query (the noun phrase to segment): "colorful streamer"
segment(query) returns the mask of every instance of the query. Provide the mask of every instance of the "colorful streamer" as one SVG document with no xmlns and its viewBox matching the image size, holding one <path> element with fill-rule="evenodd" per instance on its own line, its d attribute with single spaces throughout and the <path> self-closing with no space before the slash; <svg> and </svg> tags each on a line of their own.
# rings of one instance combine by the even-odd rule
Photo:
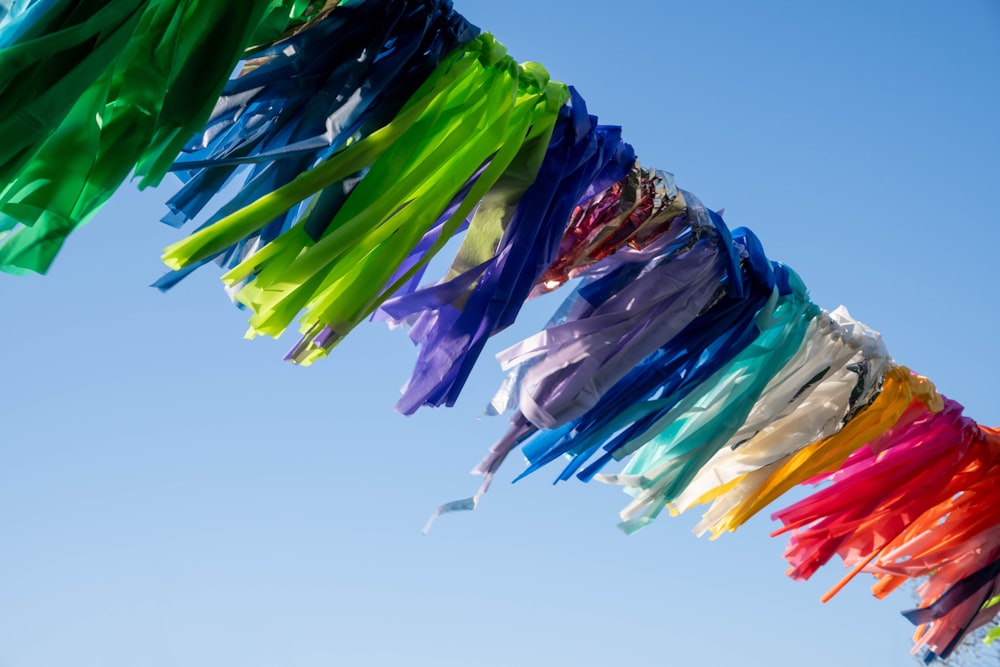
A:
<svg viewBox="0 0 1000 667">
<path fill-rule="evenodd" d="M 279 336 L 297 320 L 301 337 L 286 358 L 305 366 L 324 356 L 367 317 L 409 328 L 419 358 L 396 409 L 408 415 L 425 406 L 454 405 L 489 338 L 511 325 L 527 300 L 579 280 L 545 329 L 497 355 L 508 376 L 488 409 L 493 415 L 511 411 L 511 426 L 477 468 L 485 480 L 475 497 L 443 505 L 435 514 L 475 508 L 503 460 L 520 447 L 532 473 L 561 458 L 567 462 L 556 478 L 619 484 L 633 498 L 620 514 L 624 532 L 639 530 L 667 510 L 674 514 L 711 503 L 695 531 L 715 536 L 736 529 L 796 485 L 824 482 L 812 495 L 773 515 L 789 534 L 789 575 L 804 580 L 838 555 L 850 571 L 827 598 L 862 571 L 877 577 L 873 592 L 881 598 L 907 581 L 919 580 L 920 605 L 903 614 L 918 627 L 916 646 L 929 660 L 947 657 L 966 635 L 1000 612 L 1000 433 L 966 417 L 958 403 L 939 395 L 931 382 L 893 361 L 879 337 L 840 308 L 828 313 L 812 302 L 797 273 L 770 259 L 750 229 L 733 229 L 664 171 L 641 166 L 619 127 L 601 125 L 577 90 L 551 80 L 541 64 L 515 62 L 492 36 L 470 25 L 446 0 L 244 0 L 240 2 L 181 0 L 20 0 L 0 7 L 0 270 L 45 272 L 69 233 L 88 220 L 132 172 L 144 188 L 173 170 L 184 182 L 163 221 L 179 227 L 214 209 L 193 233 L 164 250 L 168 272 L 155 285 L 164 291 L 212 260 L 224 267 L 223 281 L 234 300 L 250 312 L 250 335 Z M 430 261 L 456 238 L 462 240 L 444 276 L 425 280 Z"/>
</svg>

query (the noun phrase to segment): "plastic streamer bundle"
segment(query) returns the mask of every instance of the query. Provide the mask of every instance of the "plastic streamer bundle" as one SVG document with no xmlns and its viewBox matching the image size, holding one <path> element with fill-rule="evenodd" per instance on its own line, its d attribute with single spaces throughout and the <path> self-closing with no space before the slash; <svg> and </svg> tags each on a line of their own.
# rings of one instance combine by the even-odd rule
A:
<svg viewBox="0 0 1000 667">
<path fill-rule="evenodd" d="M 486 477 L 476 496 L 444 505 L 435 514 L 475 507 L 503 460 L 520 447 L 531 473 L 563 458 L 557 478 L 620 484 L 632 499 L 621 512 L 621 529 L 633 533 L 662 515 L 710 503 L 696 533 L 733 531 L 799 483 L 823 486 L 775 516 L 789 534 L 789 576 L 805 579 L 838 555 L 850 571 L 825 600 L 862 571 L 877 577 L 873 592 L 882 598 L 908 580 L 919 580 L 920 605 L 903 614 L 917 626 L 916 645 L 929 660 L 948 656 L 968 633 L 990 621 L 1000 610 L 1000 432 L 978 425 L 926 380 L 894 362 L 877 335 L 840 308 L 829 312 L 812 303 L 797 273 L 770 259 L 750 229 L 733 229 L 664 171 L 640 166 L 618 127 L 600 125 L 577 90 L 552 81 L 540 64 L 517 64 L 493 37 L 468 24 L 447 0 L 248 1 L 140 0 L 26 0 L 3 4 L 0 16 L 0 269 L 45 271 L 67 234 L 88 219 L 132 171 L 148 186 L 172 170 L 185 182 L 163 221 L 178 227 L 215 208 L 191 235 L 166 249 L 163 258 L 171 270 L 155 284 L 167 290 L 192 271 L 214 260 L 233 299 L 250 311 L 250 334 L 281 335 L 298 317 L 301 338 L 286 358 L 304 366 L 322 357 L 366 317 L 406 327 L 420 352 L 398 410 L 454 404 L 489 338 L 513 323 L 525 301 L 579 279 L 545 329 L 497 355 L 508 376 L 487 411 L 512 414 L 510 427 L 476 469 Z M 429 261 L 459 236 L 462 241 L 444 276 L 426 280 Z"/>
<path fill-rule="evenodd" d="M 0 270 L 45 272 L 71 231 L 87 221 L 134 170 L 142 186 L 158 184 L 181 148 L 205 122 L 220 91 L 248 45 L 280 37 L 283 31 L 313 16 L 317 8 L 297 0 L 251 0 L 235 3 L 182 0 L 138 0 L 84 1 L 18 2 L 0 21 L 0 157 Z"/>
<path fill-rule="evenodd" d="M 568 93 L 564 85 L 551 83 L 540 66 L 518 66 L 490 36 L 479 36 L 445 59 L 388 124 L 351 144 L 254 203 L 214 222 L 167 250 L 164 260 L 177 270 L 215 255 L 269 224 L 273 218 L 313 197 L 320 202 L 325 189 L 343 192 L 345 179 L 363 176 L 318 236 L 309 234 L 308 217 L 301 216 L 285 232 L 238 264 L 224 278 L 230 285 L 241 284 L 235 298 L 253 311 L 252 333 L 281 334 L 303 307 L 302 331 L 305 335 L 292 354 L 303 363 L 324 354 L 341 338 L 410 280 L 461 226 L 478 202 L 501 182 L 501 177 L 532 180 L 540 164 L 529 157 L 544 152 Z M 399 270 L 429 233 L 435 238 L 400 276 Z"/>
</svg>

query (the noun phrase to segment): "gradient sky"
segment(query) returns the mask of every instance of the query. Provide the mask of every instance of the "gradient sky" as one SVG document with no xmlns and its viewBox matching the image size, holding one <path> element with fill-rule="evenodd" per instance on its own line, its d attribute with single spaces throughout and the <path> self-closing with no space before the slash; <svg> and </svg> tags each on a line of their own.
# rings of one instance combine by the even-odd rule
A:
<svg viewBox="0 0 1000 667">
<path fill-rule="evenodd" d="M 837 562 L 805 584 L 784 577 L 783 541 L 766 536 L 775 527 L 765 515 L 714 542 L 690 534 L 697 515 L 663 519 L 630 538 L 614 528 L 625 495 L 599 483 L 550 485 L 555 469 L 509 486 L 521 463 L 512 458 L 476 513 L 443 517 L 426 538 L 419 531 L 434 506 L 473 493 L 479 480 L 465 475 L 504 428 L 504 419 L 479 416 L 502 375 L 490 355 L 537 330 L 562 297 L 539 299 L 489 347 L 457 407 L 404 418 L 391 409 L 416 356 L 404 334 L 373 324 L 361 327 L 328 359 L 306 370 L 280 361 L 292 339 L 244 341 L 245 315 L 228 304 L 213 266 L 164 296 L 147 286 L 162 273 L 159 250 L 180 235 L 157 221 L 173 183 L 140 194 L 128 186 L 68 244 L 47 278 L 0 276 L 3 399 L 0 403 L 0 667 L 310 667 L 352 665 L 527 667 L 579 664 L 895 667 L 908 665 L 911 627 L 898 613 L 915 602 L 905 591 L 875 602 L 862 576 L 826 606 L 817 599 L 844 573 Z M 799 271 L 817 303 L 829 309 L 845 303 L 855 317 L 881 331 L 895 359 L 928 376 L 981 423 L 998 424 L 997 216 L 1000 7 L 995 1 L 737 2 L 455 0 L 457 8 L 508 46 L 515 58 L 545 63 L 553 77 L 575 85 L 604 123 L 620 124 L 645 165 L 663 168 L 735 226 L 751 226 L 772 256 Z"/>
</svg>

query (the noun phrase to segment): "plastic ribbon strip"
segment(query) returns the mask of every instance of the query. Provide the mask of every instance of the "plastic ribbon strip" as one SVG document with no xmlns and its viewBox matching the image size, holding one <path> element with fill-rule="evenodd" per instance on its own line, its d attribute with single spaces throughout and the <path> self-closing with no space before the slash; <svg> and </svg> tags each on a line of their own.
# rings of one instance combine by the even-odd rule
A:
<svg viewBox="0 0 1000 667">
<path fill-rule="evenodd" d="M 166 291 L 191 272 L 215 260 L 232 299 L 250 311 L 250 335 L 281 335 L 298 317 L 301 337 L 287 358 L 304 366 L 324 356 L 365 317 L 409 327 L 419 358 L 396 408 L 403 412 L 455 403 L 488 339 L 513 323 L 526 300 L 578 280 L 545 329 L 497 355 L 508 376 L 487 411 L 512 413 L 511 425 L 476 469 L 485 479 L 476 496 L 444 505 L 434 514 L 473 509 L 505 458 L 520 446 L 531 474 L 562 457 L 558 482 L 572 477 L 620 485 L 633 498 L 620 513 L 624 532 L 639 530 L 661 515 L 710 503 L 696 533 L 733 531 L 797 484 L 825 484 L 811 495 L 774 515 L 789 534 L 789 576 L 806 579 L 837 555 L 850 571 L 824 600 L 862 571 L 877 577 L 873 592 L 880 597 L 917 578 L 920 606 L 903 614 L 918 627 L 916 643 L 928 660 L 949 655 L 966 635 L 1000 612 L 1000 432 L 978 425 L 923 378 L 894 363 L 877 333 L 854 321 L 843 307 L 827 313 L 813 303 L 796 272 L 769 259 L 751 230 L 733 229 L 664 171 L 640 166 L 618 127 L 600 125 L 576 90 L 551 80 L 538 63 L 517 64 L 494 38 L 471 25 L 445 0 L 240 0 L 9 0 L 0 9 L 0 270 L 45 272 L 68 234 L 91 217 L 132 171 L 146 187 L 173 170 L 184 182 L 163 221 L 178 227 L 214 209 L 192 234 L 164 251 L 168 272 L 155 285 Z M 444 276 L 425 282 L 429 261 L 457 238 L 462 240 Z"/>
</svg>

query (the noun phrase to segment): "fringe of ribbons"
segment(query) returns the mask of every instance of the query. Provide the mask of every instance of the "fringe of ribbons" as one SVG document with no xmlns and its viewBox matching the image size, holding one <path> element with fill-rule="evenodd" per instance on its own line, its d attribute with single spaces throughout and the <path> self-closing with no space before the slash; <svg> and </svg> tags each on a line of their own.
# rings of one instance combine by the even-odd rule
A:
<svg viewBox="0 0 1000 667">
<path fill-rule="evenodd" d="M 178 227 L 202 218 L 196 231 L 164 251 L 168 272 L 155 285 L 165 290 L 210 261 L 221 265 L 228 293 L 251 314 L 249 335 L 279 336 L 297 320 L 300 337 L 287 358 L 303 366 L 323 357 L 361 321 L 372 318 L 407 327 L 420 352 L 397 410 L 454 404 L 489 338 L 510 325 L 527 299 L 577 281 L 546 329 L 497 355 L 508 376 L 488 411 L 512 413 L 510 428 L 477 468 L 486 478 L 475 498 L 446 504 L 437 513 L 473 508 L 506 456 L 520 447 L 531 473 L 561 458 L 560 481 L 573 477 L 620 485 L 632 498 L 621 513 L 623 531 L 637 531 L 666 510 L 674 514 L 708 504 L 696 533 L 733 531 L 797 484 L 823 484 L 817 492 L 773 515 L 789 535 L 789 576 L 805 580 L 836 555 L 850 570 L 843 583 L 863 571 L 876 576 L 875 595 L 882 597 L 909 580 L 919 579 L 919 607 L 905 613 L 928 660 L 948 656 L 963 638 L 1000 612 L 1000 432 L 977 424 L 925 379 L 892 361 L 879 336 L 840 308 L 829 312 L 812 303 L 798 274 L 769 258 L 750 229 L 728 229 L 720 215 L 675 185 L 671 174 L 641 166 L 617 127 L 601 125 L 575 89 L 550 80 L 542 65 L 515 62 L 494 38 L 466 22 L 446 0 L 239 0 L 14 0 L 0 6 L 0 270 L 45 272 L 68 235 L 91 217 L 131 173 L 144 188 L 174 171 L 184 182 L 163 221 Z M 456 238 L 462 239 L 445 275 L 427 281 L 428 262 Z"/>
</svg>

